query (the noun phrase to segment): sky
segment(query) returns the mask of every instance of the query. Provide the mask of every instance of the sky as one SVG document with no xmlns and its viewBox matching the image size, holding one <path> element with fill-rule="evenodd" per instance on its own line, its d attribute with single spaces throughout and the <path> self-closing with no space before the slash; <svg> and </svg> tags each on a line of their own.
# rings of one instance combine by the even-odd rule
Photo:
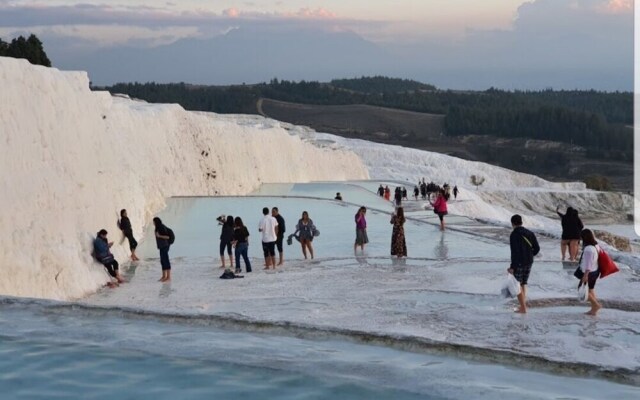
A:
<svg viewBox="0 0 640 400">
<path fill-rule="evenodd" d="M 260 81 L 274 77 L 285 79 L 327 79 L 370 74 L 382 74 L 421 80 L 444 88 L 475 89 L 494 87 L 523 89 L 556 88 L 594 88 L 600 90 L 631 90 L 633 82 L 633 0 L 234 0 L 0 0 L 0 38 L 7 40 L 19 34 L 35 33 L 42 39 L 54 65 L 61 68 L 87 70 L 92 78 L 103 84 L 136 80 L 174 80 L 197 83 L 223 84 Z M 206 65 L 195 68 L 192 63 L 214 63 L 208 75 Z M 182 66 L 174 59 L 177 53 L 187 65 Z M 209 58 L 197 53 L 209 53 Z"/>
</svg>

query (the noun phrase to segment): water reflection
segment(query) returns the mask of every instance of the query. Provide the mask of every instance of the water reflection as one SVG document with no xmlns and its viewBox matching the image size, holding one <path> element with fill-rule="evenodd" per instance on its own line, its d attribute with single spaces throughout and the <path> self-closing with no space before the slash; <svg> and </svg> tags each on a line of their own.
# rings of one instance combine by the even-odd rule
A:
<svg viewBox="0 0 640 400">
<path fill-rule="evenodd" d="M 169 283 L 165 283 L 161 284 L 161 287 L 159 293 L 159 297 L 162 298 L 166 298 L 170 296 L 170 295 L 173 291 L 171 287 L 171 282 L 167 282 Z"/>
<path fill-rule="evenodd" d="M 400 258 L 396 257 L 391 257 L 392 265 L 394 267 L 405 267 L 407 263 L 407 258 L 405 257 Z"/>
<path fill-rule="evenodd" d="M 449 256 L 449 250 L 447 242 L 445 240 L 445 232 L 441 232 L 439 241 L 434 248 L 434 257 L 439 260 L 447 260 Z"/>
</svg>

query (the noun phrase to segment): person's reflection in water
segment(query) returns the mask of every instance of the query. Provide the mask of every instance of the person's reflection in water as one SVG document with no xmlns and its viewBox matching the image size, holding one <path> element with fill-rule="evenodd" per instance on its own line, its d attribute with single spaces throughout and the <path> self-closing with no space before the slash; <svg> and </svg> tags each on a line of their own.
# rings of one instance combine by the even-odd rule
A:
<svg viewBox="0 0 640 400">
<path fill-rule="evenodd" d="M 448 253 L 449 251 L 448 246 L 445 240 L 445 232 L 441 232 L 441 235 L 440 240 L 434 249 L 434 255 L 436 259 L 441 260 L 447 260 L 448 258 Z"/>
<path fill-rule="evenodd" d="M 357 255 L 355 256 L 356 260 L 360 266 L 368 266 L 367 257 L 363 254 L 359 255 Z"/>
<path fill-rule="evenodd" d="M 172 291 L 171 287 L 171 283 L 170 280 L 167 284 L 163 285 L 162 286 L 159 292 L 159 297 L 161 298 L 165 298 L 169 297 Z"/>
<path fill-rule="evenodd" d="M 405 267 L 406 265 L 407 258 L 405 257 L 399 258 L 395 257 L 391 257 L 392 265 L 394 267 Z"/>
</svg>

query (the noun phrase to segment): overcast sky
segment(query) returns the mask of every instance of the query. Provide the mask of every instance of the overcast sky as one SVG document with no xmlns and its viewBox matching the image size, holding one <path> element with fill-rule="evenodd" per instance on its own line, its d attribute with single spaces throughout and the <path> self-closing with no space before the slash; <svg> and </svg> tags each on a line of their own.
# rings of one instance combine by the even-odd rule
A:
<svg viewBox="0 0 640 400">
<path fill-rule="evenodd" d="M 418 79 L 445 88 L 486 88 L 491 86 L 522 89 L 557 88 L 592 88 L 604 90 L 631 90 L 633 81 L 633 0 L 625 0 L 255 0 L 239 1 L 225 0 L 0 0 L 0 38 L 6 39 L 33 31 L 42 39 L 53 63 L 60 68 L 88 70 L 92 79 L 101 84 L 135 80 L 178 81 L 219 84 L 255 82 L 276 76 L 282 79 L 325 79 L 375 73 Z M 179 53 L 186 64 L 210 62 L 194 55 L 199 52 L 214 52 L 215 68 L 208 75 L 206 65 L 199 70 L 164 61 Z M 276 58 L 263 49 L 281 45 Z M 314 58 L 313 64 L 303 62 L 296 68 L 296 58 Z M 251 32 L 250 40 L 241 38 L 236 31 Z M 146 62 L 163 62 L 151 71 Z M 125 57 L 119 65 L 115 57 Z M 104 55 L 97 64 L 96 54 Z"/>
</svg>

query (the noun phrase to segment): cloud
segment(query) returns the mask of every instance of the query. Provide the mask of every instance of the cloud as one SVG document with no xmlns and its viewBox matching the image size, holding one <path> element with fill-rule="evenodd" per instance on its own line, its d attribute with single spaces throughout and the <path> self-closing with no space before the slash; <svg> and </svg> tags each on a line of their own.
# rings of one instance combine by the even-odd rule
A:
<svg viewBox="0 0 640 400">
<path fill-rule="evenodd" d="M 607 4 L 605 5 L 604 10 L 611 13 L 632 13 L 634 5 L 633 4 L 633 0 L 609 0 Z"/>
<path fill-rule="evenodd" d="M 569 88 L 588 87 L 628 90 L 633 86 L 633 14 L 627 12 L 603 13 L 603 8 L 612 2 L 605 0 L 535 0 L 523 4 L 519 9 L 511 29 L 490 31 L 469 31 L 463 41 L 444 45 L 431 43 L 423 46 L 422 53 L 428 55 L 425 68 L 438 64 L 440 68 L 451 72 L 464 71 L 466 76 L 475 77 L 478 81 L 493 82 L 500 87 L 527 87 L 541 88 L 548 86 Z M 463 87 L 475 87 L 471 77 Z"/>
<path fill-rule="evenodd" d="M 250 5 L 241 3 L 220 13 L 205 11 L 180 11 L 161 2 L 158 7 L 134 7 L 106 5 L 48 6 L 8 6 L 6 0 L 0 0 L 0 37 L 12 32 L 32 31 L 42 36 L 45 45 L 62 59 L 79 47 L 158 47 L 158 52 L 167 51 L 162 45 L 188 41 L 195 54 L 205 39 L 245 36 L 251 38 L 246 43 L 261 41 L 259 48 L 283 50 L 280 57 L 295 66 L 301 62 L 289 48 L 279 49 L 286 39 L 314 31 L 326 33 L 355 32 L 387 50 L 387 60 L 361 59 L 361 63 L 376 73 L 419 79 L 446 88 L 486 88 L 491 86 L 513 88 L 573 87 L 629 90 L 633 80 L 633 4 L 631 0 L 530 0 L 520 5 L 510 27 L 497 30 L 467 30 L 460 36 L 445 34 L 432 27 L 424 27 L 424 21 L 374 21 L 343 18 L 324 8 L 303 8 L 293 11 L 253 12 Z M 228 48 L 220 47 L 219 59 L 233 60 L 240 53 L 255 51 L 236 45 Z M 336 43 L 323 41 L 321 34 L 316 41 L 309 40 L 305 45 L 311 52 Z M 246 67 L 241 62 L 234 67 L 230 61 L 227 66 L 234 72 Z M 332 58 L 337 70 L 345 65 L 334 62 L 348 53 Z M 240 76 L 239 81 L 256 81 L 254 76 Z M 262 60 L 258 60 L 249 66 L 258 70 Z M 270 72 L 284 79 L 293 77 L 279 74 L 274 70 Z M 85 64 L 69 65 L 74 68 L 86 68 Z M 296 78 L 304 77 L 305 69 L 301 69 Z M 124 69 L 122 79 L 128 80 Z"/>
<path fill-rule="evenodd" d="M 337 18 L 337 14 L 326 9 L 321 7 L 319 8 L 313 9 L 305 7 L 301 9 L 294 13 L 285 13 L 282 15 L 289 17 L 294 17 L 308 19 L 333 19 Z"/>
<path fill-rule="evenodd" d="M 126 45 L 140 47 L 154 47 L 169 44 L 181 39 L 198 37 L 200 33 L 197 28 L 185 26 L 154 28 L 137 26 L 115 25 L 57 25 L 53 26 L 39 26 L 24 28 L 0 28 L 0 37 L 7 37 L 12 38 L 20 35 L 24 36 L 33 33 L 37 35 L 43 40 L 46 48 L 51 42 L 72 47 L 76 49 L 85 48 L 108 47 Z"/>
<path fill-rule="evenodd" d="M 226 9 L 220 14 L 209 11 L 200 10 L 196 11 L 177 11 L 171 8 L 173 3 L 166 3 L 164 7 L 154 7 L 142 5 L 136 6 L 121 6 L 85 4 L 47 6 L 40 4 L 13 5 L 4 3 L 0 0 L 0 27 L 52 26 L 57 25 L 90 24 L 101 25 L 116 24 L 150 26 L 176 26 L 201 25 L 213 22 L 222 22 L 229 19 L 246 18 L 244 19 L 271 21 L 296 19 L 319 20 L 333 19 L 338 18 L 336 14 L 324 8 L 304 8 L 291 12 L 266 12 L 244 11 L 234 7 Z"/>
<path fill-rule="evenodd" d="M 223 11 L 223 15 L 227 17 L 234 18 L 238 18 L 240 15 L 240 11 L 236 8 L 235 7 L 233 8 L 226 9 Z"/>
</svg>

